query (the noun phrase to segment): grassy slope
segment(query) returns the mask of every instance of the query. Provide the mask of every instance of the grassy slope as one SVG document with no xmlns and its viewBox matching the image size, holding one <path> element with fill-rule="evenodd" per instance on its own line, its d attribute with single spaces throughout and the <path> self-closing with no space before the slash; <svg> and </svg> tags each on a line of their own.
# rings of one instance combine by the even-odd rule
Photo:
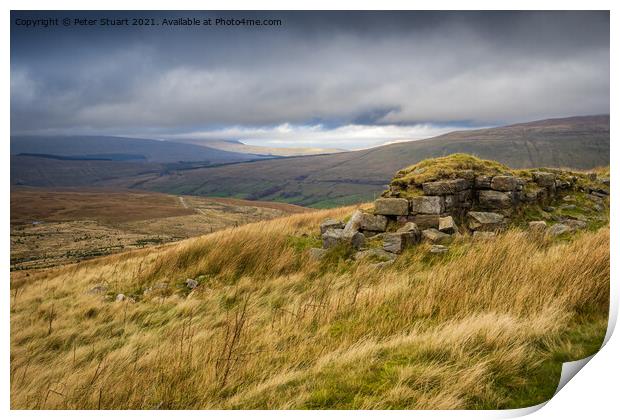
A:
<svg viewBox="0 0 620 420">
<path fill-rule="evenodd" d="M 326 217 L 344 217 L 352 211 L 350 207 L 288 217 L 227 230 L 164 247 L 103 258 L 55 270 L 13 274 L 11 309 L 11 408 L 499 408 L 532 405 L 549 398 L 557 385 L 561 362 L 586 356 L 599 348 L 606 329 L 609 294 L 609 231 L 607 227 L 554 241 L 513 230 L 488 243 L 459 239 L 445 256 L 428 254 L 423 244 L 402 255 L 393 266 L 382 270 L 344 260 L 347 250 L 335 248 L 322 262 L 310 261 L 304 249 L 317 244 L 319 221 Z M 108 298 L 85 293 L 93 284 L 108 283 L 110 297 L 120 292 L 139 298 L 146 287 L 166 281 L 172 286 L 135 303 L 114 303 Z M 198 278 L 201 286 L 188 298 L 182 282 L 188 277 Z"/>
</svg>

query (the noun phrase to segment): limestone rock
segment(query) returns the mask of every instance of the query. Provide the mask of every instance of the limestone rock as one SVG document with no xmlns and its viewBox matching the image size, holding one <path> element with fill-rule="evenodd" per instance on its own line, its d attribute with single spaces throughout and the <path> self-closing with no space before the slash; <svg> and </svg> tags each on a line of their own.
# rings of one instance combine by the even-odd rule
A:
<svg viewBox="0 0 620 420">
<path fill-rule="evenodd" d="M 362 233 L 355 231 L 346 232 L 346 226 L 345 229 L 330 229 L 325 232 L 322 236 L 323 244 L 323 248 L 326 249 L 336 246 L 340 244 L 349 244 L 358 249 L 364 246 L 365 242 L 365 237 Z"/>
<path fill-rule="evenodd" d="M 441 214 L 443 211 L 443 198 L 438 196 L 423 196 L 419 197 L 415 197 L 411 199 L 412 210 L 411 210 L 413 214 Z"/>
<path fill-rule="evenodd" d="M 321 234 L 325 233 L 328 229 L 343 229 L 345 226 L 343 222 L 339 220 L 331 219 L 326 219 L 321 223 L 320 228 Z"/>
<path fill-rule="evenodd" d="M 423 191 L 425 195 L 440 195 L 453 194 L 462 191 L 466 189 L 471 188 L 472 182 L 468 180 L 462 178 L 458 178 L 453 180 L 444 180 L 440 181 L 428 182 L 422 184 Z"/>
<path fill-rule="evenodd" d="M 490 231 L 494 231 L 502 229 L 505 227 L 505 219 L 503 215 L 495 213 L 489 212 L 468 212 L 467 215 L 468 221 L 468 225 L 471 230 Z"/>
<path fill-rule="evenodd" d="M 355 233 L 359 231 L 363 217 L 364 213 L 360 210 L 356 210 L 352 215 L 348 222 L 346 224 L 343 230 L 343 235 L 347 237 L 352 237 Z"/>
<path fill-rule="evenodd" d="M 422 238 L 434 244 L 442 244 L 449 243 L 453 237 L 436 229 L 432 228 L 428 229 L 422 231 Z"/>
<path fill-rule="evenodd" d="M 401 198 L 380 198 L 375 201 L 375 214 L 382 215 L 390 216 L 391 215 L 395 216 L 406 215 L 409 213 L 409 203 L 407 199 Z"/>
<path fill-rule="evenodd" d="M 406 248 L 416 243 L 416 236 L 414 232 L 398 232 L 394 233 L 385 233 L 383 240 L 383 249 L 388 252 L 399 254 Z"/>
<path fill-rule="evenodd" d="M 189 278 L 185 281 L 186 286 L 190 289 L 194 289 L 198 286 L 198 282 L 196 280 Z"/>
<path fill-rule="evenodd" d="M 375 215 L 366 213 L 362 213 L 362 218 L 360 224 L 360 229 L 367 231 L 382 232 L 386 231 L 388 221 L 387 217 L 382 215 Z"/>
<path fill-rule="evenodd" d="M 324 233 L 322 234 L 323 248 L 325 249 L 333 247 L 338 245 L 344 242 L 345 240 L 343 232 L 344 232 L 344 229 L 329 229 Z"/>
<path fill-rule="evenodd" d="M 481 190 L 479 193 L 479 202 L 482 207 L 492 209 L 506 209 L 512 207 L 512 199 L 507 193 L 493 190 Z"/>
<path fill-rule="evenodd" d="M 439 220 L 438 229 L 439 231 L 444 233 L 451 234 L 455 233 L 457 231 L 457 227 L 452 216 L 447 216 L 445 217 L 440 217 Z"/>
<path fill-rule="evenodd" d="M 491 181 L 491 189 L 499 191 L 512 191 L 516 189 L 517 185 L 517 178 L 513 176 L 506 176 L 500 175 L 498 176 L 494 176 Z"/>
<path fill-rule="evenodd" d="M 117 294 L 116 298 L 115 299 L 116 302 L 122 302 L 126 300 L 127 299 L 126 295 L 122 294 Z"/>
<path fill-rule="evenodd" d="M 415 223 L 411 222 L 407 222 L 406 224 L 399 228 L 396 232 L 399 233 L 413 233 L 416 234 L 414 235 L 419 237 L 420 231 L 418 227 Z"/>
</svg>

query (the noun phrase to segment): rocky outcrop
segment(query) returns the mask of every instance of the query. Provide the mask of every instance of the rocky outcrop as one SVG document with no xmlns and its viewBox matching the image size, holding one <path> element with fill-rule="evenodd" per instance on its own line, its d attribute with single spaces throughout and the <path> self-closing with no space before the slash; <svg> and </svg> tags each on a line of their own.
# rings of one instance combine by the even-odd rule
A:
<svg viewBox="0 0 620 420">
<path fill-rule="evenodd" d="M 586 227 L 588 222 L 580 217 L 585 202 L 590 212 L 603 212 L 609 205 L 609 180 L 585 174 L 556 170 L 512 170 L 496 162 L 482 160 L 466 155 L 452 155 L 425 161 L 398 172 L 387 191 L 374 202 L 374 209 L 366 211 L 356 210 L 346 224 L 335 220 L 327 220 L 320 224 L 324 249 L 345 243 L 359 250 L 358 259 L 367 254 L 367 245 L 382 241 L 382 247 L 372 248 L 374 253 L 400 254 L 408 247 L 423 241 L 430 243 L 434 253 L 445 253 L 444 247 L 458 234 L 472 234 L 475 239 L 490 239 L 514 223 L 532 230 L 556 235 Z M 545 220 L 528 220 L 525 215 L 535 215 Z M 547 222 L 555 222 L 553 226 L 547 228 Z M 527 206 L 536 209 L 528 213 Z"/>
</svg>

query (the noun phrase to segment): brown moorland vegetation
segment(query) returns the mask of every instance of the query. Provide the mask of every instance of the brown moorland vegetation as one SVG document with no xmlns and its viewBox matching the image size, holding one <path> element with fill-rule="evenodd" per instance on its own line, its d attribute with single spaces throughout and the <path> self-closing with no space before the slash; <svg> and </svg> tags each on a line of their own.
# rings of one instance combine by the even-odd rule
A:
<svg viewBox="0 0 620 420">
<path fill-rule="evenodd" d="M 213 232 L 228 227 L 308 211 L 309 209 L 285 203 L 272 203 L 224 198 L 177 196 L 159 193 L 98 188 L 85 189 L 71 188 L 53 190 L 41 188 L 14 187 L 11 192 L 11 270 L 49 267 L 126 250 L 176 241 Z"/>
<path fill-rule="evenodd" d="M 36 408 L 48 409 L 315 408 L 387 408 L 434 409 L 522 407 L 537 404 L 551 397 L 559 380 L 561 362 L 581 358 L 598 350 L 606 331 L 609 299 L 609 226 L 556 238 L 513 229 L 490 241 L 473 241 L 465 235 L 455 240 L 447 254 L 431 255 L 425 243 L 409 249 L 390 266 L 381 269 L 348 259 L 350 249 L 335 247 L 321 261 L 311 259 L 306 249 L 317 245 L 321 219 L 346 217 L 354 208 L 339 208 L 255 223 L 218 232 L 160 248 L 133 251 L 58 268 L 32 272 L 13 272 L 11 282 L 11 405 L 13 409 Z M 186 278 L 197 279 L 198 287 L 191 292 L 185 285 Z M 118 293 L 127 299 L 115 302 Z"/>
</svg>

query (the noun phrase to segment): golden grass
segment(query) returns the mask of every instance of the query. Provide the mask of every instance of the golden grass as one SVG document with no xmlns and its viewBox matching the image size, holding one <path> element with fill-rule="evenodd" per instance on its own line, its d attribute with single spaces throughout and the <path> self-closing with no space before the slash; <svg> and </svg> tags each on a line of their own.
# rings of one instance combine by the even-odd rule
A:
<svg viewBox="0 0 620 420">
<path fill-rule="evenodd" d="M 489 242 L 473 242 L 466 238 L 457 239 L 446 256 L 430 255 L 423 244 L 402 255 L 393 266 L 381 270 L 340 258 L 346 251 L 337 248 L 321 262 L 311 261 L 304 249 L 315 244 L 321 219 L 351 214 L 351 207 L 292 216 L 231 229 L 161 248 L 123 254 L 29 275 L 14 272 L 11 306 L 11 408 L 87 409 L 138 408 L 499 408 L 538 403 L 548 398 L 557 384 L 560 361 L 583 357 L 597 348 L 605 334 L 609 296 L 609 228 L 580 233 L 570 241 L 556 241 L 513 230 Z M 172 292 L 132 303 L 119 302 L 86 293 L 94 284 L 107 283 L 111 293 L 140 294 L 143 289 L 167 280 Z M 200 287 L 188 298 L 182 284 L 187 277 L 200 278 Z"/>
</svg>

